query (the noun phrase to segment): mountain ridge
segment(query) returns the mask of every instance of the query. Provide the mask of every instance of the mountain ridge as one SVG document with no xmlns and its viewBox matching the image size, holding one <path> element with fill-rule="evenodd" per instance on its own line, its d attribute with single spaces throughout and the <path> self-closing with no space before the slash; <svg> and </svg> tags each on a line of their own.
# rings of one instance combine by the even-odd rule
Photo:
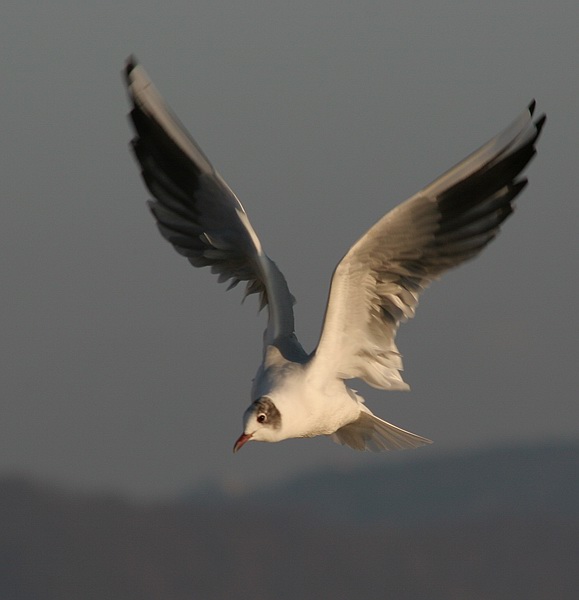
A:
<svg viewBox="0 0 579 600">
<path fill-rule="evenodd" d="M 328 521 L 349 519 L 356 523 L 380 522 L 385 524 L 406 526 L 432 524 L 510 514 L 524 516 L 557 514 L 566 518 L 579 518 L 579 442 L 515 446 L 415 458 L 411 460 L 347 469 L 317 470 L 259 490 L 231 495 L 217 488 L 206 488 L 190 494 L 189 499 L 195 502 L 243 502 L 274 507 L 287 506 L 306 506 Z"/>
<path fill-rule="evenodd" d="M 199 491 L 196 496 L 171 502 L 139 503 L 114 495 L 73 492 L 14 476 L 0 478 L 0 598 L 8 600 L 202 600 L 217 600 L 234 597 L 239 600 L 319 600 L 339 598 L 390 597 L 400 600 L 513 600 L 575 600 L 579 582 L 579 516 L 576 503 L 579 443 L 554 447 L 471 455 L 450 462 L 420 459 L 421 469 L 402 464 L 384 469 L 366 468 L 348 474 L 315 472 L 274 488 L 254 492 L 240 499 Z M 478 508 L 472 510 L 477 478 L 481 481 Z M 419 515 L 430 504 L 438 507 L 433 514 Z M 537 501 L 520 504 L 527 494 Z"/>
</svg>

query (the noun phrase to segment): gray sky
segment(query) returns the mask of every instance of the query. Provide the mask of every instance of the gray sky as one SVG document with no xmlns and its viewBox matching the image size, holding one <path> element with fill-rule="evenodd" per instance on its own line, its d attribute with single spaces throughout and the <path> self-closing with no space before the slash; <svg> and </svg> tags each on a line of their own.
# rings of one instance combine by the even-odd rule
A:
<svg viewBox="0 0 579 600">
<path fill-rule="evenodd" d="M 296 298 L 297 333 L 308 351 L 317 342 L 332 269 L 349 246 L 388 209 L 412 194 L 508 124 L 534 96 L 549 120 L 529 171 L 530 184 L 500 236 L 479 259 L 448 275 L 424 295 L 416 318 L 401 329 L 398 339 L 412 391 L 404 395 L 358 387 L 378 416 L 435 440 L 436 445 L 413 452 L 425 453 L 534 440 L 578 439 L 579 411 L 576 379 L 577 349 L 579 134 L 577 73 L 579 6 L 575 0 L 460 2 L 213 1 L 37 2 L 22 0 L 4 7 L 0 26 L 4 49 L 0 54 L 1 186 L 4 205 L 1 227 L 0 473 L 20 472 L 79 487 L 119 490 L 158 497 L 213 478 L 229 485 L 252 485 L 324 464 L 348 466 L 399 460 L 395 455 L 359 454 L 324 439 L 248 445 L 234 457 L 231 452 L 249 397 L 250 382 L 260 358 L 264 316 L 257 317 L 254 298 L 240 306 L 240 291 L 225 292 L 208 272 L 191 268 L 158 234 L 145 207 L 147 196 L 128 148 L 127 102 L 119 74 L 128 53 L 134 53 L 244 204 L 268 253 L 282 269 Z"/>
</svg>

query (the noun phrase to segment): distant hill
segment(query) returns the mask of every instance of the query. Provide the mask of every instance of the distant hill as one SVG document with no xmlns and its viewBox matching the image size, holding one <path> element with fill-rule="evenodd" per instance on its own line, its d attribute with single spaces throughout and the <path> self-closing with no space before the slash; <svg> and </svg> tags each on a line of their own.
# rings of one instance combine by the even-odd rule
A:
<svg viewBox="0 0 579 600">
<path fill-rule="evenodd" d="M 234 499 L 218 494 L 198 493 L 193 500 L 162 504 L 138 505 L 116 497 L 72 493 L 13 478 L 0 479 L 0 600 L 130 600 L 299 599 L 392 598 L 396 600 L 575 600 L 579 586 L 579 445 L 554 447 L 508 449 L 435 459 L 415 459 L 411 463 L 345 472 L 311 474 L 276 488 Z"/>
<path fill-rule="evenodd" d="M 407 462 L 368 467 L 349 470 L 319 471 L 301 476 L 272 488 L 245 495 L 244 499 L 258 504 L 312 511 L 329 521 L 346 519 L 361 523 L 380 523 L 407 527 L 439 524 L 444 522 L 469 521 L 510 516 L 529 517 L 556 515 L 560 518 L 579 519 L 579 444 L 504 448 L 424 459 L 417 453 Z M 195 497 L 199 501 L 203 495 L 199 493 Z"/>
</svg>

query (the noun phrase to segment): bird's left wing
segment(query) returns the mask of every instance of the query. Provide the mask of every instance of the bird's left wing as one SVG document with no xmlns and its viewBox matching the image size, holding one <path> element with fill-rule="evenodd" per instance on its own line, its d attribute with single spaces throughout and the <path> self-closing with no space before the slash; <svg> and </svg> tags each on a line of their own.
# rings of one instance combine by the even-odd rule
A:
<svg viewBox="0 0 579 600">
<path fill-rule="evenodd" d="M 535 153 L 535 144 L 545 120 L 544 116 L 533 122 L 534 101 L 509 127 L 420 192 L 385 215 L 349 250 L 334 271 L 322 334 L 310 366 L 320 377 L 361 378 L 374 387 L 385 389 L 409 389 L 400 374 L 402 362 L 395 344 L 395 336 L 400 322 L 413 316 L 421 292 L 446 270 L 476 256 L 497 234 L 501 224 L 513 210 L 512 204 L 527 182 L 518 177 Z"/>
<path fill-rule="evenodd" d="M 265 346 L 283 340 L 294 339 L 293 299 L 283 275 L 265 253 L 242 205 L 186 130 L 167 106 L 142 67 L 132 58 L 127 62 L 125 77 L 132 108 L 130 115 L 135 132 L 132 147 L 140 166 L 144 182 L 155 199 L 149 203 L 161 234 L 196 267 L 209 266 L 222 282 L 230 280 L 229 289 L 242 281 L 247 281 L 245 296 L 256 293 L 260 295 L 260 308 L 267 305 L 269 313 L 268 326 L 265 333 Z"/>
</svg>

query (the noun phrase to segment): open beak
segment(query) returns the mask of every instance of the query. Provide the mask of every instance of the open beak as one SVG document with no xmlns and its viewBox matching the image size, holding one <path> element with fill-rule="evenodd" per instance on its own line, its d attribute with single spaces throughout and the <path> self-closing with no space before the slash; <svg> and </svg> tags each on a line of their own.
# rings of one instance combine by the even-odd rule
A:
<svg viewBox="0 0 579 600">
<path fill-rule="evenodd" d="M 233 450 L 235 454 L 245 443 L 251 439 L 252 435 L 253 434 L 247 434 L 243 433 L 237 440 L 234 445 Z"/>
</svg>

